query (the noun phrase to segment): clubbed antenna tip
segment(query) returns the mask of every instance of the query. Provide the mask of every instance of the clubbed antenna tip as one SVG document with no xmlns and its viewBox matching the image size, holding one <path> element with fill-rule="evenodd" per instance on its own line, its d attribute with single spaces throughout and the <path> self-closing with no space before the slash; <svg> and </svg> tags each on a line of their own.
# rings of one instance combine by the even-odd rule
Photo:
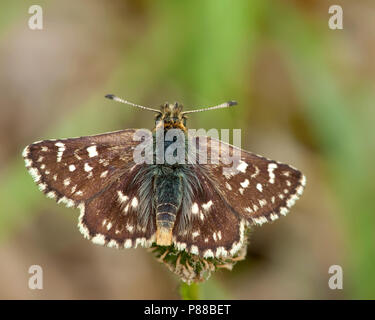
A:
<svg viewBox="0 0 375 320">
<path fill-rule="evenodd" d="M 226 108 L 237 105 L 237 102 L 232 100 L 218 105 L 216 106 L 200 109 L 186 111 L 181 114 L 186 114 L 198 112 L 206 111 L 210 110 Z"/>
<path fill-rule="evenodd" d="M 162 113 L 158 110 L 146 107 L 136 104 L 133 103 L 118 97 L 112 94 L 108 94 L 104 97 L 121 103 L 122 103 L 135 107 L 140 108 L 145 110 L 154 112 L 158 113 Z"/>
<path fill-rule="evenodd" d="M 116 96 L 112 94 L 109 94 L 105 95 L 105 99 L 106 98 L 113 100 L 115 97 Z"/>
</svg>

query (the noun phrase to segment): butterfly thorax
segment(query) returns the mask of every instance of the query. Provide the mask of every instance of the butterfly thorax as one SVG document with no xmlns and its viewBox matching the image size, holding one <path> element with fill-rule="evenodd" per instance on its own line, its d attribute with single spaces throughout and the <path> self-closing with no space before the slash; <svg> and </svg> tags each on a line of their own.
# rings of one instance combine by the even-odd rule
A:
<svg viewBox="0 0 375 320">
<path fill-rule="evenodd" d="M 166 103 L 160 107 L 161 113 L 156 116 L 156 120 L 155 129 L 157 129 L 161 126 L 163 126 L 165 130 L 174 129 L 180 129 L 186 132 L 186 117 L 182 113 L 183 106 L 177 103 L 172 104 Z"/>
</svg>

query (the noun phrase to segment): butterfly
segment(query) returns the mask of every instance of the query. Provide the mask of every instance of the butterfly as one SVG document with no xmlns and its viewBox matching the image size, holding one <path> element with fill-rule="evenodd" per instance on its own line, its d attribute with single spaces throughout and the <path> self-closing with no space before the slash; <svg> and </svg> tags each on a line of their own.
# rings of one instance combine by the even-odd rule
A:
<svg viewBox="0 0 375 320">
<path fill-rule="evenodd" d="M 218 162 L 197 163 L 141 163 L 134 160 L 134 153 L 141 142 L 134 138 L 137 129 L 126 129 L 97 135 L 65 139 L 39 141 L 28 145 L 23 152 L 26 167 L 41 191 L 49 197 L 66 206 L 80 208 L 78 227 L 84 237 L 97 244 L 118 248 L 161 246 L 170 247 L 204 258 L 222 258 L 235 256 L 244 246 L 246 241 L 245 230 L 251 226 L 273 221 L 286 214 L 303 192 L 306 182 L 305 176 L 293 167 L 243 150 L 208 136 L 203 142 L 195 138 L 191 141 L 202 150 L 207 150 L 208 160 L 215 154 L 219 157 Z M 156 113 L 156 129 L 161 129 L 164 137 L 174 128 L 186 134 L 187 114 L 197 112 L 225 108 L 237 105 L 234 100 L 209 108 L 185 111 L 179 103 L 161 105 L 160 110 L 138 105 L 109 94 L 107 98 Z M 230 153 L 239 152 L 240 156 L 230 164 L 221 161 L 224 148 Z M 155 139 L 155 130 L 151 140 Z"/>
</svg>

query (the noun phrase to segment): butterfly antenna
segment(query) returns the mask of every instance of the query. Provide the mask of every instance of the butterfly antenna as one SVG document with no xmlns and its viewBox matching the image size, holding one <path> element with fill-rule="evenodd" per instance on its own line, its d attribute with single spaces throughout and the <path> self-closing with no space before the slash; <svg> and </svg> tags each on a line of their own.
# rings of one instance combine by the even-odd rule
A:
<svg viewBox="0 0 375 320">
<path fill-rule="evenodd" d="M 133 103 L 120 98 L 112 94 L 108 94 L 104 97 L 121 103 L 122 103 L 133 106 L 134 107 L 140 108 L 145 110 L 154 112 L 161 113 L 161 111 L 159 110 L 150 108 L 136 104 Z"/>
<path fill-rule="evenodd" d="M 199 109 L 182 112 L 182 114 L 186 114 L 198 112 L 212 110 L 217 109 L 226 108 L 237 105 L 237 102 L 235 101 L 229 101 L 212 107 L 210 107 Z"/>
</svg>

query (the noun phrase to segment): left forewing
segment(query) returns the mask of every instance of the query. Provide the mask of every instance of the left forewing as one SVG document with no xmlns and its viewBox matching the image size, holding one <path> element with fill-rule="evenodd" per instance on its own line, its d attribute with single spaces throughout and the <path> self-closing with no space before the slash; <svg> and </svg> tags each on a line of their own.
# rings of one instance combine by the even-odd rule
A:
<svg viewBox="0 0 375 320">
<path fill-rule="evenodd" d="M 79 203 L 92 197 L 106 188 L 114 181 L 128 168 L 128 169 L 135 165 L 133 161 L 133 150 L 138 142 L 133 141 L 133 135 L 136 130 L 131 129 L 104 134 L 77 138 L 54 140 L 46 140 L 34 143 L 26 147 L 23 152 L 26 167 L 39 187 L 48 197 L 56 199 L 56 201 L 65 203 L 68 206 L 78 206 Z"/>
</svg>

